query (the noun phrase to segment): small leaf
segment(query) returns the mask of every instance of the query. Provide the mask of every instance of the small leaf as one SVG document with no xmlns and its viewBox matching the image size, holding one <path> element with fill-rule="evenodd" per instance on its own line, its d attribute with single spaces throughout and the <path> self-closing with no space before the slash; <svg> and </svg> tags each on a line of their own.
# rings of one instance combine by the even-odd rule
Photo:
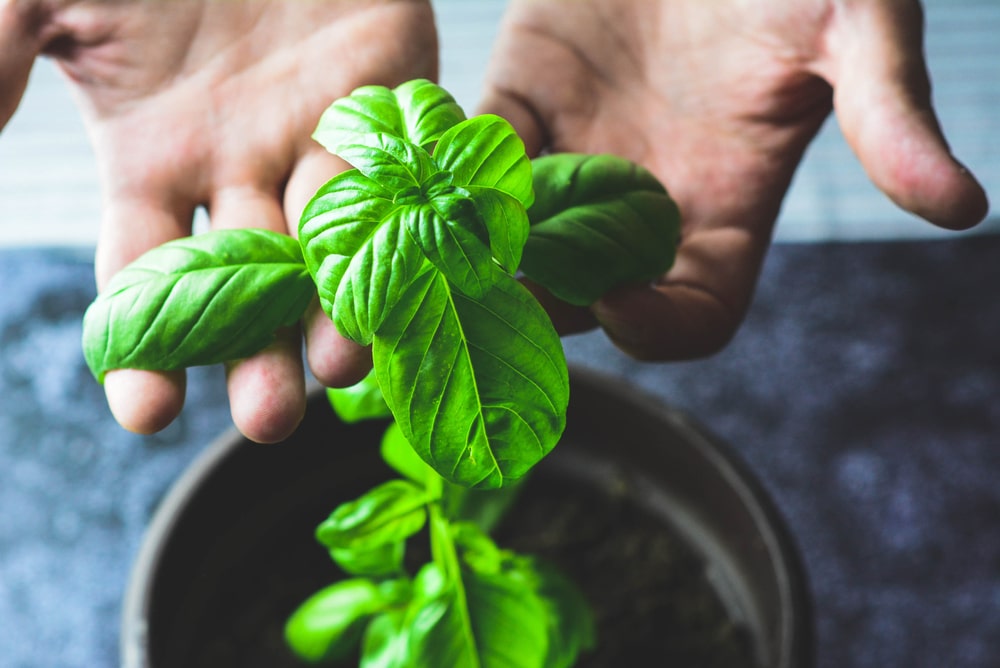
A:
<svg viewBox="0 0 1000 668">
<path fill-rule="evenodd" d="M 429 154 L 423 149 L 405 140 L 390 134 L 365 135 L 363 143 L 345 143 L 339 148 L 338 155 L 360 172 L 394 194 L 419 186 L 429 179 L 437 170 Z"/>
<path fill-rule="evenodd" d="M 494 188 L 473 186 L 468 186 L 467 190 L 487 230 L 492 253 L 499 265 L 508 273 L 513 274 L 521 263 L 523 249 L 529 234 L 530 225 L 526 210 L 519 200 L 513 196 Z"/>
<path fill-rule="evenodd" d="M 462 109 L 445 89 L 425 79 L 417 79 L 402 84 L 391 90 L 383 86 L 365 86 L 357 89 L 348 96 L 335 101 L 323 114 L 313 137 L 331 152 L 338 155 L 341 145 L 349 143 L 365 143 L 364 136 L 372 134 L 391 134 L 429 151 L 443 132 L 466 118 Z"/>
<path fill-rule="evenodd" d="M 550 565 L 534 561 L 533 568 L 537 579 L 536 592 L 550 611 L 548 615 L 549 647 L 548 655 L 544 665 L 548 668 L 568 668 L 575 664 L 580 653 L 592 649 L 596 643 L 595 621 L 592 612 L 592 607 L 578 587 L 559 571 Z"/>
<path fill-rule="evenodd" d="M 440 274 L 428 271 L 412 284 L 373 341 L 373 359 L 381 387 L 398 424 L 416 452 L 445 479 L 458 485 L 491 488 L 521 477 L 555 445 L 565 425 L 565 412 L 568 401 L 568 378 L 561 343 L 545 311 L 519 282 L 497 270 L 502 278 L 479 300 L 471 300 L 452 290 Z"/>
<path fill-rule="evenodd" d="M 329 552 L 331 557 L 343 571 L 351 575 L 378 578 L 402 573 L 405 554 L 405 542 L 402 540 L 369 547 L 330 548 Z"/>
<path fill-rule="evenodd" d="M 342 421 L 349 424 L 371 419 L 379 419 L 391 417 L 391 413 L 383 397 L 376 378 L 374 372 L 370 372 L 366 377 L 354 385 L 346 388 L 327 388 L 326 393 L 332 408 Z"/>
<path fill-rule="evenodd" d="M 466 295 L 478 298 L 487 290 L 494 275 L 494 265 L 485 230 L 471 199 L 458 193 L 441 194 L 423 205 L 408 207 L 403 216 L 407 231 L 426 257 L 453 284 Z"/>
<path fill-rule="evenodd" d="M 389 610 L 372 619 L 366 630 L 362 646 L 362 652 L 359 668 L 412 668 L 408 662 L 408 644 L 409 630 L 406 617 L 406 610 Z"/>
<path fill-rule="evenodd" d="M 679 211 L 657 179 L 645 169 L 618 157 L 569 154 L 554 154 L 533 161 L 536 202 L 528 211 L 532 224 L 520 267 L 524 274 L 563 300 L 576 305 L 590 305 L 614 287 L 628 283 L 650 280 L 666 272 L 673 263 L 679 236 Z"/>
<path fill-rule="evenodd" d="M 381 455 L 384 461 L 399 474 L 424 487 L 433 471 L 415 452 L 396 422 L 392 422 L 384 433 L 381 443 Z"/>
<path fill-rule="evenodd" d="M 285 627 L 285 639 L 290 648 L 302 659 L 312 662 L 342 659 L 355 649 L 370 617 L 383 609 L 387 605 L 380 588 L 368 579 L 359 578 L 340 581 L 321 590 L 302 603 L 288 620 Z"/>
<path fill-rule="evenodd" d="M 391 480 L 374 488 L 357 499 L 340 505 L 316 530 L 317 540 L 330 549 L 354 548 L 367 549 L 403 540 L 420 530 L 426 522 L 426 505 L 429 501 L 426 490 L 405 480 Z"/>
<path fill-rule="evenodd" d="M 169 242 L 147 252 L 117 274 L 84 315 L 83 347 L 86 360 L 96 378 L 102 382 L 106 371 L 123 368 L 171 370 L 230 361 L 250 356 L 273 342 L 275 330 L 295 324 L 301 317 L 315 292 L 296 240 L 284 235 L 255 228 L 210 232 Z"/>
<path fill-rule="evenodd" d="M 465 187 L 476 186 L 493 188 L 513 196 L 526 208 L 531 206 L 533 199 L 531 163 L 526 154 L 524 144 L 511 125 L 499 116 L 484 114 L 466 120 L 447 131 L 440 139 L 432 154 L 439 168 L 453 174 L 453 184 Z"/>
</svg>

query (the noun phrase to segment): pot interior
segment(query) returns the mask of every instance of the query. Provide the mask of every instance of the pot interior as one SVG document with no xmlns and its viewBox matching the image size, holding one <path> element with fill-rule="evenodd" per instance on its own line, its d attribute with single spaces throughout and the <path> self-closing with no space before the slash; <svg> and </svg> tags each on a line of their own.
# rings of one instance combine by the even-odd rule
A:
<svg viewBox="0 0 1000 668">
<path fill-rule="evenodd" d="M 156 512 L 133 572 L 125 602 L 122 632 L 123 665 L 155 668 L 301 665 L 285 655 L 281 630 L 285 618 L 304 598 L 337 577 L 331 561 L 313 539 L 314 528 L 338 503 L 358 496 L 391 475 L 377 454 L 383 423 L 343 424 L 332 415 L 322 391 L 312 392 L 307 417 L 295 435 L 281 445 L 254 445 L 233 432 L 216 441 L 177 483 Z M 528 498 L 532 487 L 544 490 L 576 489 L 595 496 L 595 513 L 608 506 L 607 499 L 622 500 L 621 514 L 608 525 L 613 528 L 639 514 L 668 529 L 701 564 L 701 572 L 735 626 L 746 633 L 756 666 L 802 668 L 812 665 L 812 633 L 807 584 L 794 545 L 767 494 L 733 453 L 685 415 L 603 376 L 573 368 L 568 425 L 561 444 L 536 468 L 522 495 Z M 548 514 L 551 500 L 514 514 L 515 518 Z"/>
</svg>

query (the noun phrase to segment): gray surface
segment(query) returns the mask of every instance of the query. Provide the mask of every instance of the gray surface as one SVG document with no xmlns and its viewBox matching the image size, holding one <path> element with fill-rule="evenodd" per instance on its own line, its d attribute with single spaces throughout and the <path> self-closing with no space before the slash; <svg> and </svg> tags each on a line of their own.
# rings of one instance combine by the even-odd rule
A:
<svg viewBox="0 0 1000 668">
<path fill-rule="evenodd" d="M 1000 281 L 1000 236 L 947 242 L 777 246 L 769 259 L 755 305 L 743 330 L 724 353 L 705 361 L 665 365 L 640 365 L 615 352 L 599 334 L 567 339 L 570 359 L 628 380 L 689 411 L 743 454 L 773 495 L 799 541 L 814 588 L 818 623 L 820 668 L 992 668 L 1000 656 L 1000 424 L 1000 314 L 992 293 Z M 130 436 L 114 425 L 79 353 L 80 315 L 91 297 L 90 262 L 62 251 L 0 250 L 0 427 L 0 668 L 99 668 L 115 666 L 119 605 L 129 566 L 155 502 L 204 444 L 230 424 L 218 370 L 198 370 L 190 384 L 190 402 L 180 422 L 155 438 Z"/>
</svg>

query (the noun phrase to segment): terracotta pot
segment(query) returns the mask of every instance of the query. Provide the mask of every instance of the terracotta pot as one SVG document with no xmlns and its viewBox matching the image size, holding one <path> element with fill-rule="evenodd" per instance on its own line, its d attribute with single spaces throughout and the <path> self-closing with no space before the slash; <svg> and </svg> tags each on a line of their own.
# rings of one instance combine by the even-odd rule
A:
<svg viewBox="0 0 1000 668">
<path fill-rule="evenodd" d="M 285 653 L 280 630 L 288 613 L 309 594 L 338 577 L 335 568 L 313 538 L 313 529 L 337 504 L 357 496 L 391 475 L 379 459 L 377 444 L 384 424 L 343 425 L 332 415 L 321 390 L 312 391 L 306 419 L 295 435 L 281 445 L 252 445 L 233 431 L 212 444 L 176 483 L 155 514 L 131 576 L 124 607 L 121 652 L 125 668 L 297 666 Z M 571 565 L 603 550 L 593 542 L 638 518 L 678 543 L 698 567 L 694 575 L 705 584 L 739 636 L 744 635 L 757 665 L 769 668 L 807 668 L 813 664 L 812 619 L 807 579 L 785 524 L 764 489 L 734 453 L 686 415 L 616 381 L 581 369 L 573 369 L 568 425 L 562 442 L 536 469 L 523 494 L 523 507 L 499 534 L 517 542 L 518 528 L 560 513 L 552 503 L 557 498 L 570 510 L 587 500 L 597 509 L 576 512 L 588 527 L 564 527 L 575 539 L 592 541 L 570 549 Z M 596 530 L 597 516 L 613 504 L 619 511 Z M 642 623 L 653 624 L 651 636 L 659 636 L 652 613 L 636 611 Z M 602 571 L 630 572 L 632 567 L 601 566 Z M 550 494 L 532 506 L 533 489 Z M 644 606 L 651 587 L 638 582 Z M 624 620 L 634 633 L 637 624 Z"/>
</svg>

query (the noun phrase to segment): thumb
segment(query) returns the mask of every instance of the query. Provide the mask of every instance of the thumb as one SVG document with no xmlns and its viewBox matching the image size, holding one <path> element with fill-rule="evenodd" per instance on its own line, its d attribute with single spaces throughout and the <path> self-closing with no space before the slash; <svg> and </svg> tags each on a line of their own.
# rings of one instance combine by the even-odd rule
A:
<svg viewBox="0 0 1000 668">
<path fill-rule="evenodd" d="M 916 0 L 879 0 L 847 4 L 834 22 L 828 50 L 833 61 L 834 104 L 843 134 L 873 182 L 897 205 L 941 227 L 952 229 L 965 229 L 979 222 L 986 216 L 988 205 L 986 194 L 973 175 L 952 156 L 932 106 L 930 82 L 923 54 L 923 12 Z"/>
<path fill-rule="evenodd" d="M 24 93 L 32 66 L 35 59 L 41 51 L 42 41 L 39 36 L 42 17 L 33 3 L 22 3 L 9 0 L 0 0 L 0 130 L 4 127 L 16 110 Z"/>
</svg>

